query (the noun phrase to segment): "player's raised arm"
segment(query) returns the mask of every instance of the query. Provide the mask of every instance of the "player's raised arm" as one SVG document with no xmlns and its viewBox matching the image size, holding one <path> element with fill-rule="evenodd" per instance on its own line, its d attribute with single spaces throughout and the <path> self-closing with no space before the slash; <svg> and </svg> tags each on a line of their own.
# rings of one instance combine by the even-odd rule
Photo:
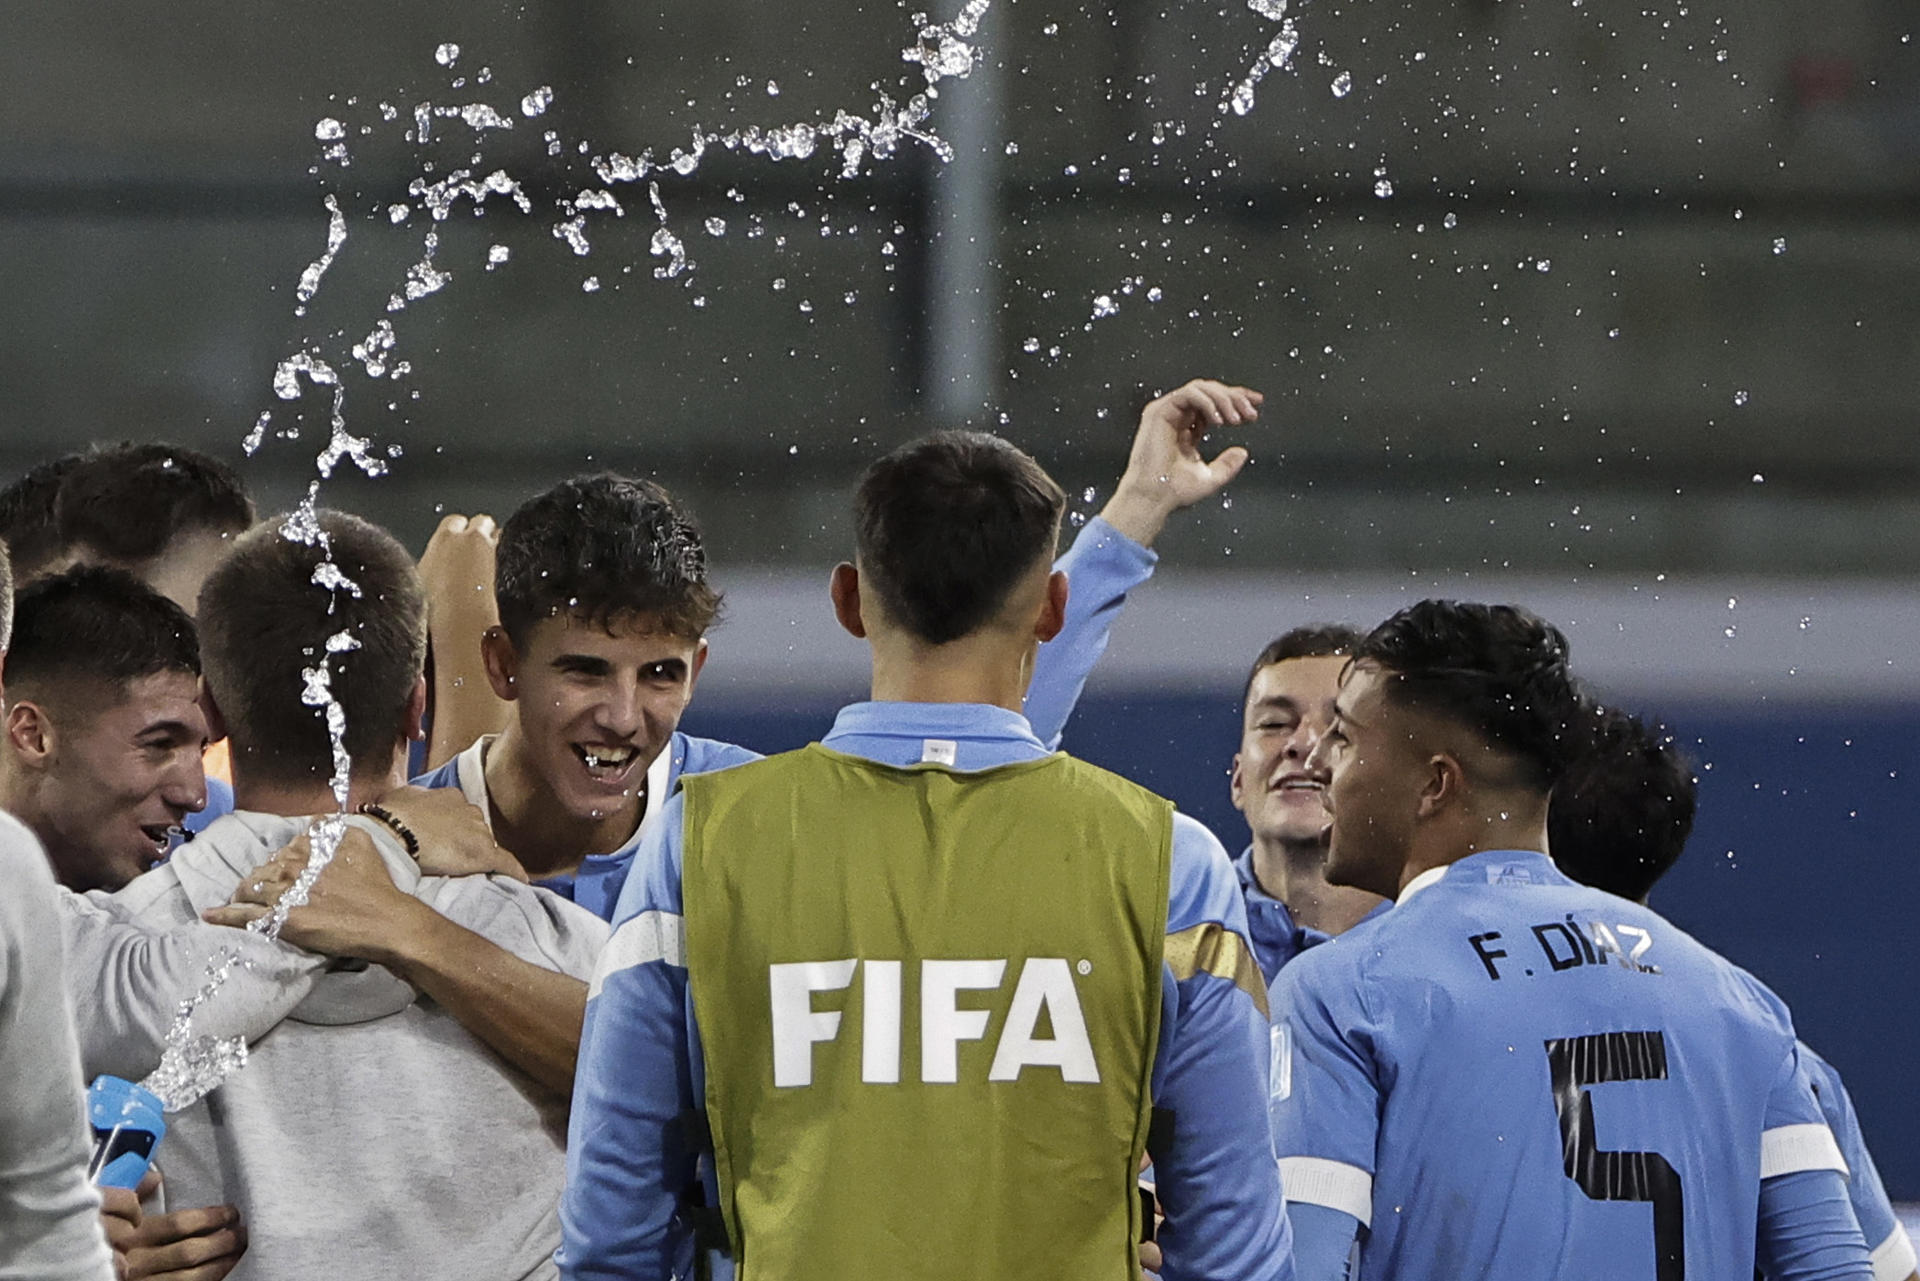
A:
<svg viewBox="0 0 1920 1281">
<path fill-rule="evenodd" d="M 419 572 L 429 600 L 429 640 L 433 671 L 433 700 L 427 767 L 437 768 L 480 737 L 503 729 L 509 708 L 495 696 L 488 682 L 481 652 L 482 636 L 500 621 L 494 590 L 495 555 L 500 531 L 491 516 L 449 514 L 442 519 L 419 561 Z"/>
<path fill-rule="evenodd" d="M 1196 379 L 1150 402 L 1142 412 L 1127 466 L 1112 498 L 1054 566 L 1069 576 L 1070 588 L 1065 623 L 1059 635 L 1040 648 L 1024 710 L 1038 738 L 1055 748 L 1093 667 L 1103 653 L 1127 595 L 1150 577 L 1157 559 L 1152 547 L 1172 513 L 1218 493 L 1244 468 L 1249 451 L 1236 444 L 1208 459 L 1203 451 L 1209 431 L 1222 427 L 1243 427 L 1257 420 L 1262 393 L 1212 380 Z"/>
</svg>

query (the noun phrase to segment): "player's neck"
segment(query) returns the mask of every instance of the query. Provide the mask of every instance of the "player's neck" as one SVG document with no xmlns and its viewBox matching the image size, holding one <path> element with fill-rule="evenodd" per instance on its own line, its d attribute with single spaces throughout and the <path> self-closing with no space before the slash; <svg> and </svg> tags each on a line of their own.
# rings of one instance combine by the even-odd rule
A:
<svg viewBox="0 0 1920 1281">
<path fill-rule="evenodd" d="M 1033 642 L 1020 646 L 997 632 L 982 632 L 939 646 L 925 646 L 900 637 L 874 638 L 871 699 L 884 702 L 957 703 L 986 704 L 1021 712 L 1032 671 Z"/>
<path fill-rule="evenodd" d="M 637 794 L 615 810 L 595 818 L 582 818 L 567 811 L 535 766 L 517 724 L 510 722 L 484 753 L 484 777 L 495 841 L 514 854 L 531 877 L 539 879 L 572 874 L 587 856 L 612 853 L 624 845 L 638 827 L 646 802 L 644 778 Z"/>
<path fill-rule="evenodd" d="M 1255 836 L 1253 847 L 1253 865 L 1256 881 L 1267 894 L 1285 904 L 1296 925 L 1331 935 L 1344 933 L 1381 903 L 1380 897 L 1363 890 L 1329 884 L 1325 876 L 1326 847 L 1321 841 L 1289 842 Z"/>
<path fill-rule="evenodd" d="M 236 744 L 232 755 L 234 808 L 239 811 L 297 817 L 337 812 L 342 808 L 327 779 L 278 780 L 248 769 L 247 753 Z M 345 809 L 350 813 L 407 782 L 405 744 L 400 744 L 384 771 L 354 772 L 350 780 Z"/>
<path fill-rule="evenodd" d="M 1425 839 L 1418 839 L 1399 877 L 1399 891 L 1421 874 L 1488 851 L 1529 851 L 1547 853 L 1546 807 L 1544 798 L 1495 802 L 1476 813 L 1464 813 L 1427 834 Z"/>
</svg>

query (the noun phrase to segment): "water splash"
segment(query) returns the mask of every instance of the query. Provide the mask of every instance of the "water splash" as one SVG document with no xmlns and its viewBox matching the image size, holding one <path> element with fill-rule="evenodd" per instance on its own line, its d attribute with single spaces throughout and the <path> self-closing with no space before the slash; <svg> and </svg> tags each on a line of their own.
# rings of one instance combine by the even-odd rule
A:
<svg viewBox="0 0 1920 1281">
<path fill-rule="evenodd" d="M 296 287 L 296 315 L 304 315 L 304 307 L 318 292 L 322 279 L 333 264 L 340 250 L 344 245 L 348 235 L 345 219 L 335 195 L 330 193 L 325 197 L 324 205 L 330 215 L 325 249 L 322 255 L 305 269 Z"/>
</svg>

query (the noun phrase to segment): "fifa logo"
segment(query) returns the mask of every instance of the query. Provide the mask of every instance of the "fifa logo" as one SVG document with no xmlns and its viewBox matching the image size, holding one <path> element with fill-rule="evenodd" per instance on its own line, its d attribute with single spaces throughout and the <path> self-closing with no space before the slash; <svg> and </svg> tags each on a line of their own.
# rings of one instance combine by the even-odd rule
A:
<svg viewBox="0 0 1920 1281">
<path fill-rule="evenodd" d="M 902 960 L 844 960 L 770 964 L 769 985 L 775 1087 L 788 1088 L 812 1085 L 816 1046 L 839 1046 L 843 1013 L 813 1008 L 814 994 L 851 989 L 858 971 L 861 1006 L 859 1045 L 862 1081 L 869 1084 L 899 1084 L 903 1035 Z M 1033 957 L 1022 964 L 1008 1011 L 999 1031 L 987 1080 L 1012 1083 L 1028 1068 L 1056 1069 L 1064 1082 L 1098 1084 L 1100 1079 L 1072 969 L 1064 957 Z M 930 1085 L 958 1083 L 960 1043 L 987 1039 L 991 1011 L 960 1006 L 961 993 L 999 991 L 1010 967 L 1006 959 L 924 960 L 919 962 L 919 1080 Z M 1039 1036 L 1043 1013 L 1052 1036 Z M 1092 968 L 1082 960 L 1081 974 Z"/>
</svg>

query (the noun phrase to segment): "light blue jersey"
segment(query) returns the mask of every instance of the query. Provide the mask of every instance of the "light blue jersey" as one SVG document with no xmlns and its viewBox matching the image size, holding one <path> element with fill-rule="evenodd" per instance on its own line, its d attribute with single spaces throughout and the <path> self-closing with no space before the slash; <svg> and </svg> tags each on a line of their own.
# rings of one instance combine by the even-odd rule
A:
<svg viewBox="0 0 1920 1281">
<path fill-rule="evenodd" d="M 615 918 L 616 932 L 592 985 L 573 1101 L 560 1261 L 564 1277 L 664 1280 L 689 1255 L 684 1195 L 695 1179 L 694 1126 L 705 1092 L 703 1047 L 690 996 L 681 940 L 682 799 L 676 796 L 645 839 Z M 1293 1276 L 1288 1229 L 1262 1113 L 1268 1038 L 1265 1018 L 1245 986 L 1205 970 L 1182 980 L 1163 966 L 1161 1032 L 1151 1076 L 1153 1102 L 1173 1117 L 1166 1134 L 1149 1137 L 1160 1195 L 1170 1214 L 1162 1232 L 1169 1281 L 1217 1277 L 1280 1281 Z M 825 746 L 900 767 L 921 762 L 931 740 L 952 770 L 976 771 L 1044 757 L 1047 750 L 1021 717 L 1005 709 L 969 704 L 864 703 L 843 709 Z M 1210 833 L 1189 818 L 1175 816 L 1167 932 L 1217 924 L 1226 949 L 1245 946 L 1245 911 L 1228 857 Z M 719 1204 L 709 1169 L 704 1180 L 707 1205 Z M 847 1260 L 848 1275 L 859 1275 L 859 1260 Z"/>
<path fill-rule="evenodd" d="M 1063 628 L 1054 640 L 1040 646 L 1025 709 L 1033 729 L 1048 749 L 1055 749 L 1094 665 L 1104 652 L 1128 592 L 1150 578 L 1157 555 L 1096 516 L 1054 566 L 1069 575 L 1069 600 Z M 586 857 L 574 874 L 534 882 L 609 920 L 650 820 L 677 788 L 679 779 L 759 759 L 761 754 L 741 746 L 676 732 L 647 773 L 647 808 L 634 834 L 614 852 Z M 411 780 L 424 788 L 457 787 L 491 819 L 484 774 L 484 756 L 492 736 L 477 741 L 452 760 Z"/>
<path fill-rule="evenodd" d="M 1295 1222 L 1302 1278 L 1341 1277 L 1359 1230 L 1359 1278 L 1401 1281 L 1645 1278 L 1649 1281 L 1751 1281 L 1759 1251 L 1772 1277 L 1868 1277 L 1866 1248 L 1844 1203 L 1843 1160 L 1812 1093 L 1785 1007 L 1759 983 L 1646 908 L 1569 881 L 1539 852 L 1484 852 L 1414 878 L 1392 909 L 1293 960 L 1275 983 L 1274 1138 Z"/>
<path fill-rule="evenodd" d="M 1913 1243 L 1896 1215 L 1866 1144 L 1851 1100 L 1835 1068 L 1803 1043 L 1800 1048 L 1818 1101 L 1849 1168 L 1848 1196 L 1871 1252 L 1875 1281 L 1905 1281 L 1915 1273 L 1917 1264 Z"/>
</svg>

